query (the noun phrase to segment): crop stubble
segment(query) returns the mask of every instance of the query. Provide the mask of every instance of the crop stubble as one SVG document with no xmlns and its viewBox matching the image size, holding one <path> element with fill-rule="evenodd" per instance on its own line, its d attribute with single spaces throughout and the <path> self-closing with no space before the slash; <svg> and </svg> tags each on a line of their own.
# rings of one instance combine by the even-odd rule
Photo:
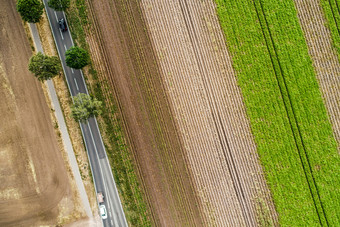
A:
<svg viewBox="0 0 340 227">
<path fill-rule="evenodd" d="M 259 197 L 264 200 L 268 210 L 266 217 L 276 223 L 277 219 L 269 193 L 262 174 L 262 170 L 256 153 L 256 149 L 245 112 L 241 96 L 231 64 L 231 60 L 225 46 L 219 24 L 215 14 L 215 7 L 212 1 L 150 1 L 146 0 L 141 3 L 155 51 L 158 55 L 166 90 L 168 94 L 177 126 L 182 137 L 185 148 L 185 153 L 196 188 L 201 200 L 206 218 L 205 222 L 210 224 L 225 225 L 254 225 L 259 219 L 255 200 Z"/>
</svg>

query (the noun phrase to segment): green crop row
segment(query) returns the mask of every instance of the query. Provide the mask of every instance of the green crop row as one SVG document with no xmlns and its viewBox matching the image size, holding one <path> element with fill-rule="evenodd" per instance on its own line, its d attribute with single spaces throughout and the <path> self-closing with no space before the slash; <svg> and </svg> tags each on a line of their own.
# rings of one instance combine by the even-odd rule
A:
<svg viewBox="0 0 340 227">
<path fill-rule="evenodd" d="M 327 21 L 327 25 L 331 33 L 331 35 L 335 49 L 337 50 L 338 56 L 340 58 L 340 8 L 340 0 L 321 0 L 321 4 Z"/>
<path fill-rule="evenodd" d="M 108 100 L 105 92 L 113 90 L 108 85 L 99 78 L 96 71 L 91 63 L 89 67 L 89 75 L 91 75 L 92 82 L 89 89 L 97 99 L 103 102 L 103 111 L 101 118 L 98 122 L 101 131 L 104 132 L 104 142 L 106 150 L 112 169 L 113 174 L 123 205 L 124 210 L 128 223 L 132 226 L 151 226 L 150 219 L 150 211 L 146 204 L 136 171 L 132 157 L 128 147 L 125 142 L 125 136 L 122 127 L 122 123 L 119 118 L 113 94 L 110 95 Z M 86 30 L 90 25 L 87 14 L 87 6 L 85 0 L 71 0 L 71 6 L 66 13 L 73 39 L 78 45 L 87 50 L 89 50 L 86 40 Z"/>
<path fill-rule="evenodd" d="M 338 212 L 339 208 L 339 156 L 337 152 L 337 147 L 318 85 L 303 34 L 300 27 L 293 1 L 249 0 L 230 1 L 226 0 L 215 0 L 217 4 L 217 11 L 225 36 L 228 48 L 232 55 L 233 65 L 237 73 L 238 82 L 242 92 L 260 157 L 279 217 L 280 224 L 284 226 L 301 226 L 336 225 L 339 221 Z"/>
</svg>

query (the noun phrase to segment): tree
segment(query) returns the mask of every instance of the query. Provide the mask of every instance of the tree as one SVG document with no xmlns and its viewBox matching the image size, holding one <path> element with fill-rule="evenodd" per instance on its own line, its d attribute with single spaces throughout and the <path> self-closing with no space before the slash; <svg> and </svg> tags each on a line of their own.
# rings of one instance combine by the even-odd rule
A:
<svg viewBox="0 0 340 227">
<path fill-rule="evenodd" d="M 50 56 L 44 55 L 40 52 L 39 52 L 35 55 L 34 55 L 30 58 L 28 67 L 31 72 L 35 74 L 35 75 L 40 81 L 47 80 L 59 74 L 62 68 L 59 60 L 58 57 L 54 56 Z"/>
<path fill-rule="evenodd" d="M 65 11 L 68 7 L 69 9 L 70 4 L 70 0 L 49 0 L 48 2 L 48 6 L 52 8 L 57 11 Z"/>
<path fill-rule="evenodd" d="M 74 97 L 74 103 L 72 107 L 71 106 L 72 116 L 76 121 L 85 121 L 89 118 L 94 116 L 98 116 L 101 112 L 102 102 L 88 95 L 83 93 L 79 93 L 78 95 Z"/>
<path fill-rule="evenodd" d="M 90 57 L 87 51 L 81 48 L 76 46 L 77 47 L 72 47 L 68 50 L 66 52 L 66 62 L 67 66 L 72 67 L 70 68 L 80 69 L 89 64 L 90 60 Z"/>
<path fill-rule="evenodd" d="M 44 6 L 43 5 L 39 0 L 18 0 L 17 3 L 16 8 L 17 6 L 17 11 L 19 12 L 23 20 L 26 21 L 30 23 L 38 23 L 43 13 Z"/>
</svg>

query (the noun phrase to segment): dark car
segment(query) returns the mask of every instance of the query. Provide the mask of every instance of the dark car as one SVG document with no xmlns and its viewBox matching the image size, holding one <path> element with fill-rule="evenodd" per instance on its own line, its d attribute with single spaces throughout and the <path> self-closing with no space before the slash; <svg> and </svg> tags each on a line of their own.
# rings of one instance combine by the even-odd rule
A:
<svg viewBox="0 0 340 227">
<path fill-rule="evenodd" d="M 67 31 L 67 28 L 65 20 L 63 18 L 58 21 L 60 29 L 63 31 Z"/>
</svg>

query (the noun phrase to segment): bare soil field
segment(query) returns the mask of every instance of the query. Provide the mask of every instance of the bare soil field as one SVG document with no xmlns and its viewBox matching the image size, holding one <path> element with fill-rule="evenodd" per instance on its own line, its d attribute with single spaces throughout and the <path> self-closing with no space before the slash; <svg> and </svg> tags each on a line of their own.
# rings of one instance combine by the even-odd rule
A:
<svg viewBox="0 0 340 227">
<path fill-rule="evenodd" d="M 216 15 L 214 1 L 152 1 L 98 0 L 89 2 L 89 9 L 94 29 L 88 32 L 88 41 L 95 67 L 103 83 L 107 83 L 111 89 L 106 89 L 106 96 L 116 96 L 123 119 L 129 142 L 137 164 L 147 199 L 152 211 L 154 224 L 168 226 L 182 225 L 197 226 L 201 225 L 238 226 L 266 224 L 277 225 L 277 215 L 260 166 L 241 95 Z"/>
<path fill-rule="evenodd" d="M 205 223 L 210 225 L 229 226 L 251 226 L 266 222 L 277 225 L 277 218 L 258 158 L 255 145 L 245 111 L 241 95 L 231 63 L 231 59 L 228 53 L 215 11 L 214 1 L 190 1 L 184 0 L 170 1 L 158 1 L 142 0 L 141 3 L 147 26 L 161 69 L 161 75 L 171 105 L 178 130 L 183 142 L 187 164 L 190 168 L 190 173 L 194 180 L 195 190 L 198 194 L 205 216 Z"/>
<path fill-rule="evenodd" d="M 1 98 L 0 109 L 1 122 L 0 127 L 0 179 L 1 183 L 0 188 L 0 226 L 23 226 L 54 225 L 59 223 L 66 218 L 72 216 L 75 210 L 72 189 L 63 158 L 59 148 L 56 135 L 51 118 L 51 111 L 48 107 L 41 85 L 28 70 L 27 64 L 32 52 L 20 17 L 15 8 L 15 1 L 1 1 L 0 6 L 0 94 Z"/>
<path fill-rule="evenodd" d="M 340 92 L 339 94 L 340 86 L 340 62 L 336 50 L 333 46 L 330 32 L 326 25 L 325 17 L 319 0 L 295 0 L 295 4 L 300 22 L 309 50 L 317 76 L 329 116 L 338 145 L 338 149 L 340 152 Z"/>
</svg>

